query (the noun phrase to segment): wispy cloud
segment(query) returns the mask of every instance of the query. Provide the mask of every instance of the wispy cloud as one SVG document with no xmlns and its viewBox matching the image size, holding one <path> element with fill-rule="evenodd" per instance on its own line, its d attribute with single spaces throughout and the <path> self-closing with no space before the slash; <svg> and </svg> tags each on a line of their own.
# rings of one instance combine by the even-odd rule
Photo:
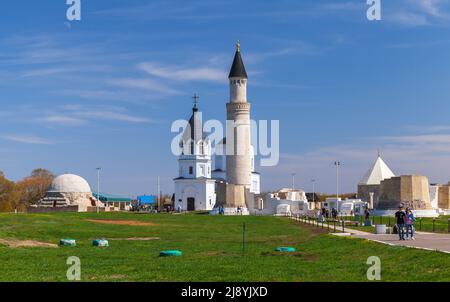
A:
<svg viewBox="0 0 450 302">
<path fill-rule="evenodd" d="M 391 14 L 388 15 L 386 19 L 391 22 L 406 26 L 411 26 L 411 27 L 428 25 L 429 23 L 426 16 L 422 15 L 412 12 L 401 11 L 399 12 L 395 12 Z"/>
<path fill-rule="evenodd" d="M 48 145 L 56 143 L 52 141 L 47 139 L 36 136 L 32 136 L 12 135 L 0 135 L 0 139 L 8 140 L 10 141 L 28 144 L 44 145 Z"/>
<path fill-rule="evenodd" d="M 272 186 L 275 188 L 289 182 L 289 175 L 293 172 L 297 173 L 298 185 L 310 191 L 310 180 L 314 177 L 318 182 L 316 189 L 323 192 L 335 192 L 335 168 L 332 163 L 336 160 L 342 161 L 341 172 L 341 191 L 355 192 L 357 184 L 376 158 L 378 148 L 381 148 L 381 152 L 384 159 L 396 175 L 411 174 L 418 174 L 427 176 L 431 182 L 447 183 L 450 178 L 449 170 L 441 168 L 450 166 L 450 134 L 446 133 L 416 134 L 407 135 L 354 138 L 353 143 L 346 145 L 341 144 L 315 148 L 302 154 L 281 154 L 279 166 L 269 168 L 261 167 L 263 173 L 274 180 Z M 435 130 L 445 131 L 443 126 L 436 126 Z M 428 127 L 429 131 L 434 127 Z"/>
<path fill-rule="evenodd" d="M 77 104 L 71 104 L 58 107 L 59 110 L 42 118 L 38 119 L 39 122 L 50 124 L 69 126 L 82 126 L 90 123 L 94 123 L 98 120 L 117 121 L 129 123 L 155 123 L 156 121 L 148 118 L 129 114 L 126 109 L 118 106 L 85 106 Z"/>
<path fill-rule="evenodd" d="M 441 5 L 445 2 L 441 0 L 413 0 L 419 8 L 420 8 L 426 13 L 429 15 L 440 18 L 446 18 L 447 14 L 443 11 Z"/>
<path fill-rule="evenodd" d="M 86 111 L 84 112 L 80 112 L 76 113 L 77 115 L 82 116 L 88 118 L 106 120 L 120 121 L 134 123 L 149 123 L 153 122 L 152 120 L 147 118 L 134 116 L 132 115 L 121 113 L 110 111 Z"/>
<path fill-rule="evenodd" d="M 107 81 L 109 84 L 124 88 L 135 89 L 139 89 L 152 92 L 169 95 L 175 95 L 180 94 L 180 92 L 160 82 L 156 81 L 152 79 L 138 78 L 120 78 L 116 79 L 112 79 Z"/>
<path fill-rule="evenodd" d="M 384 10 L 385 14 L 387 20 L 401 25 L 414 27 L 421 26 L 426 26 L 436 24 L 442 24 L 446 23 L 450 20 L 448 11 L 449 7 L 449 2 L 444 0 L 403 0 L 395 5 Z"/>
<path fill-rule="evenodd" d="M 39 119 L 39 121 L 41 121 L 45 123 L 56 124 L 70 126 L 77 126 L 86 124 L 87 121 L 82 119 L 63 115 L 51 115 Z"/>
<path fill-rule="evenodd" d="M 365 3 L 363 2 L 358 3 L 356 2 L 346 1 L 348 2 L 334 3 L 329 3 L 323 4 L 319 6 L 321 9 L 328 10 L 342 10 L 346 11 L 350 10 L 351 11 L 364 9 L 365 7 Z"/>
<path fill-rule="evenodd" d="M 225 70 L 217 68 L 210 67 L 206 67 L 184 68 L 176 66 L 163 66 L 154 62 L 145 62 L 137 65 L 138 69 L 143 71 L 152 76 L 158 77 L 171 80 L 178 81 L 203 81 L 222 82 L 226 81 L 227 77 Z"/>
<path fill-rule="evenodd" d="M 403 143 L 424 144 L 448 144 L 448 148 L 450 152 L 450 134 L 430 134 L 428 135 L 420 135 L 398 136 L 394 136 L 384 137 L 383 139 L 387 141 L 399 143 Z"/>
</svg>

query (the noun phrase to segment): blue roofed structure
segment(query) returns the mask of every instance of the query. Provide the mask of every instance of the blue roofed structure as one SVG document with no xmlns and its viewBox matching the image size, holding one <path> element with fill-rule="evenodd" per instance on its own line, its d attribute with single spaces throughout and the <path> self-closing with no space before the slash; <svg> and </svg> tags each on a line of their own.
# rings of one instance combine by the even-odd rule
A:
<svg viewBox="0 0 450 302">
<path fill-rule="evenodd" d="M 157 198 L 156 196 L 148 195 L 137 196 L 138 204 L 141 205 L 155 205 L 157 200 Z"/>
<path fill-rule="evenodd" d="M 107 202 L 131 202 L 132 200 L 131 198 L 123 196 L 108 194 L 103 193 L 97 194 L 98 193 L 93 193 L 93 196 L 98 199 L 102 202 L 104 203 Z M 98 197 L 99 195 L 99 199 Z"/>
</svg>

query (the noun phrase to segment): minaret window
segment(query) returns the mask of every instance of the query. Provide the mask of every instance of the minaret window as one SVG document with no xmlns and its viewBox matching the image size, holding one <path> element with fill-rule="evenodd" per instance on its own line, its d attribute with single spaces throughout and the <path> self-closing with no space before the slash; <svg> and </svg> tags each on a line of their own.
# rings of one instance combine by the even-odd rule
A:
<svg viewBox="0 0 450 302">
<path fill-rule="evenodd" d="M 193 173 L 193 168 L 191 165 L 189 168 L 189 174 L 192 175 Z"/>
</svg>

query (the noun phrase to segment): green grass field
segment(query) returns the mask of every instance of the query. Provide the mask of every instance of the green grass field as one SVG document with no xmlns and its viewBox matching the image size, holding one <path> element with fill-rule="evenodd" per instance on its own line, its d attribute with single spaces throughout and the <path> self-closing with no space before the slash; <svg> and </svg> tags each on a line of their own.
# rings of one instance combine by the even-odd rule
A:
<svg viewBox="0 0 450 302">
<path fill-rule="evenodd" d="M 380 256 L 382 268 L 382 281 L 450 281 L 450 255 L 442 253 L 389 246 L 356 239 L 334 237 L 325 233 L 320 229 L 300 224 L 286 218 L 272 217 L 223 217 L 194 214 L 182 215 L 157 214 L 108 213 L 96 214 L 61 213 L 57 214 L 0 214 L 0 239 L 38 240 L 43 242 L 58 243 L 60 238 L 76 238 L 78 246 L 73 248 L 66 247 L 54 248 L 35 247 L 15 248 L 0 244 L 0 281 L 66 281 L 66 259 L 72 255 L 81 258 L 82 281 L 366 281 L 367 261 L 368 256 Z M 87 221 L 87 219 L 129 220 L 154 223 L 154 226 L 137 226 L 105 224 Z M 159 258 L 159 251 L 169 249 L 180 249 L 185 254 L 181 257 L 169 258 Z M 92 240 L 100 237 L 110 238 L 110 248 L 92 248 Z M 299 250 L 296 254 L 280 254 L 272 251 L 278 246 L 293 246 Z M 247 224 L 247 253 L 242 255 L 242 222 Z M 159 237 L 159 240 L 139 241 L 111 240 L 115 238 L 128 238 L 133 237 Z"/>
</svg>

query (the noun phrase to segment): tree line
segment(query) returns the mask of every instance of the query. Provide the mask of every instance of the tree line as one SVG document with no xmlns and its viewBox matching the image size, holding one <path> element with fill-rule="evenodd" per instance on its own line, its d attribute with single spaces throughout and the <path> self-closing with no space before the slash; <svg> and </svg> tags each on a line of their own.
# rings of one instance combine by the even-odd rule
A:
<svg viewBox="0 0 450 302">
<path fill-rule="evenodd" d="M 3 172 L 0 170 L 0 212 L 4 212 L 25 211 L 30 205 L 35 204 L 44 197 L 55 176 L 48 170 L 39 168 L 32 171 L 30 175 L 19 181 L 15 182 L 8 180 Z"/>
</svg>

